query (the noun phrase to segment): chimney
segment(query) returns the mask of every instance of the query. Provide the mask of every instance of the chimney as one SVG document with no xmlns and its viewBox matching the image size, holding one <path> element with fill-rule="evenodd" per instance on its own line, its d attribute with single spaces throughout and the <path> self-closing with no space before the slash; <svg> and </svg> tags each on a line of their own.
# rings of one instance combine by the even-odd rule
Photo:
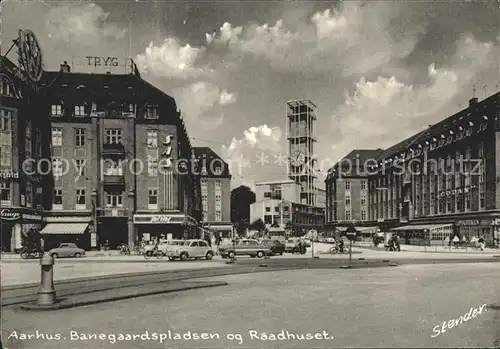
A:
<svg viewBox="0 0 500 349">
<path fill-rule="evenodd" d="M 474 97 L 470 99 L 469 102 L 469 107 L 473 105 L 474 104 L 478 103 L 478 98 L 476 97 Z"/>
</svg>

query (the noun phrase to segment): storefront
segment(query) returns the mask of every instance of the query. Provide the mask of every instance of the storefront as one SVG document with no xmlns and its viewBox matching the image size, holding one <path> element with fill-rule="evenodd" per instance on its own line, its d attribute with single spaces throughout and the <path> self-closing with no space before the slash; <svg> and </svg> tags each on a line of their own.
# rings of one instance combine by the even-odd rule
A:
<svg viewBox="0 0 500 349">
<path fill-rule="evenodd" d="M 486 218 L 484 219 L 469 219 L 457 220 L 455 223 L 456 231 L 460 238 L 466 237 L 465 238 L 468 242 L 474 237 L 483 237 L 486 243 L 488 244 L 492 243 L 494 238 L 498 238 L 499 234 L 500 224 L 500 218 Z"/>
<path fill-rule="evenodd" d="M 60 216 L 62 217 L 46 217 L 45 222 L 47 223 L 41 232 L 44 238 L 44 243 L 45 251 L 56 247 L 63 243 L 74 243 L 79 247 L 86 250 L 90 250 L 92 246 L 95 247 L 95 242 L 93 238 L 96 234 L 92 234 L 90 225 L 92 220 L 91 217 L 80 217 L 76 216 L 74 217 L 70 216 L 66 217 Z"/>
<path fill-rule="evenodd" d="M 150 241 L 154 238 L 158 238 L 163 235 L 167 239 L 183 239 L 198 238 L 199 236 L 197 225 L 197 221 L 192 217 L 181 213 L 161 214 L 142 214 L 138 213 L 133 216 L 133 221 L 136 232 L 136 241 Z"/>
<path fill-rule="evenodd" d="M 233 226 L 231 222 L 206 222 L 202 225 L 204 229 L 210 232 L 211 236 L 217 236 L 223 239 L 226 238 L 232 238 L 233 234 Z"/>
<path fill-rule="evenodd" d="M 434 245 L 444 245 L 446 240 L 452 238 L 453 232 L 453 224 L 424 224 L 420 225 L 416 224 L 414 225 L 407 225 L 391 229 L 391 234 L 397 234 L 400 238 L 402 243 L 409 245 L 427 246 Z"/>
<path fill-rule="evenodd" d="M 42 215 L 36 210 L 25 208 L 4 208 L 0 211 L 1 225 L 1 235 L 2 249 L 6 252 L 18 252 L 22 247 L 22 235 L 27 233 L 31 229 L 35 229 L 40 230 L 42 225 Z"/>
</svg>

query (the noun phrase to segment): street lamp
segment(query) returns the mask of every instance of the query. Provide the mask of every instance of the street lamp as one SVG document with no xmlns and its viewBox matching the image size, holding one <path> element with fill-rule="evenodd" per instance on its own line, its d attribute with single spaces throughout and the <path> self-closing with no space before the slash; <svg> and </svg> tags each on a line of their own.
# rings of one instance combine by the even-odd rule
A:
<svg viewBox="0 0 500 349">
<path fill-rule="evenodd" d="M 93 234 L 95 234 L 96 244 L 96 250 L 97 248 L 97 191 L 94 189 L 91 194 L 92 199 L 92 203 L 93 209 L 92 208 L 93 227 Z"/>
</svg>

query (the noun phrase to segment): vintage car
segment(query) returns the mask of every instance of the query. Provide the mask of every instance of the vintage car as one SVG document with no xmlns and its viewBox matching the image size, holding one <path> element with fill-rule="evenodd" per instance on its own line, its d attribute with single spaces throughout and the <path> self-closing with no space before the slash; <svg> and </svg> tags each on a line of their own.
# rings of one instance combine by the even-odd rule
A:
<svg viewBox="0 0 500 349">
<path fill-rule="evenodd" d="M 226 244 L 219 246 L 219 251 L 223 259 L 224 258 L 232 258 L 237 255 L 241 256 L 246 255 L 252 257 L 257 257 L 261 258 L 267 255 L 271 255 L 272 251 L 271 246 L 261 244 L 258 240 L 250 239 L 244 239 L 237 241 L 233 244 Z"/>
<path fill-rule="evenodd" d="M 215 253 L 205 240 L 197 239 L 192 239 L 190 240 L 186 240 L 181 243 L 177 245 L 171 244 L 167 246 L 166 253 L 167 257 L 171 260 L 179 259 L 183 261 L 193 258 L 197 259 L 204 258 L 208 260 L 212 259 Z"/>
<path fill-rule="evenodd" d="M 279 240 L 263 240 L 261 243 L 262 245 L 270 247 L 271 251 L 270 255 L 283 255 L 283 254 L 285 251 L 285 245 Z"/>
<path fill-rule="evenodd" d="M 161 251 L 165 256 L 167 253 L 168 247 L 180 245 L 184 243 L 184 240 L 165 240 L 167 241 L 163 241 L 158 244 L 158 250 Z M 144 254 L 154 250 L 155 245 L 153 244 L 147 244 L 149 245 L 145 245 L 141 252 Z"/>
<path fill-rule="evenodd" d="M 285 243 L 285 252 L 288 253 L 292 253 L 301 252 L 300 246 L 301 240 L 300 238 L 289 238 Z"/>
<path fill-rule="evenodd" d="M 59 247 L 49 250 L 48 253 L 52 258 L 67 257 L 80 257 L 84 255 L 85 254 L 85 250 L 80 248 L 74 243 L 61 243 Z"/>
</svg>

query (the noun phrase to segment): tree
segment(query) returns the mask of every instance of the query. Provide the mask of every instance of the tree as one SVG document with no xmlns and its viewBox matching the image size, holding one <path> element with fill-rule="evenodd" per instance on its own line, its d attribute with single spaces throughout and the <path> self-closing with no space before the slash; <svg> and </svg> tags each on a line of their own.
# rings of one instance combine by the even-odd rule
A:
<svg viewBox="0 0 500 349">
<path fill-rule="evenodd" d="M 253 229 L 257 230 L 260 232 L 266 230 L 266 228 L 265 224 L 261 218 L 257 219 L 251 223 L 250 228 Z"/>
<path fill-rule="evenodd" d="M 246 222 L 247 225 L 250 221 L 250 205 L 256 201 L 256 197 L 254 192 L 250 188 L 246 186 L 239 186 L 231 191 L 231 221 L 234 223 Z"/>
</svg>

